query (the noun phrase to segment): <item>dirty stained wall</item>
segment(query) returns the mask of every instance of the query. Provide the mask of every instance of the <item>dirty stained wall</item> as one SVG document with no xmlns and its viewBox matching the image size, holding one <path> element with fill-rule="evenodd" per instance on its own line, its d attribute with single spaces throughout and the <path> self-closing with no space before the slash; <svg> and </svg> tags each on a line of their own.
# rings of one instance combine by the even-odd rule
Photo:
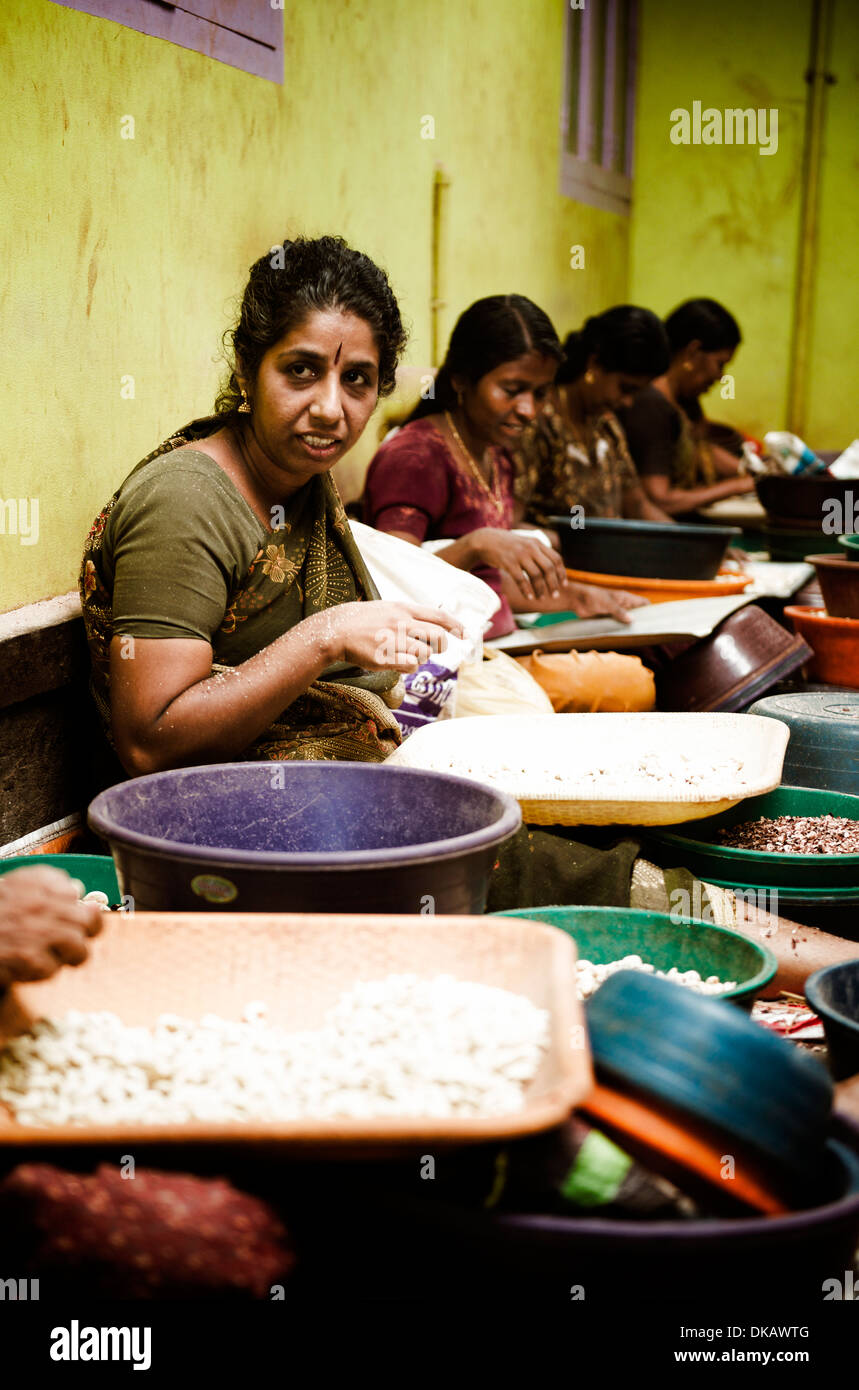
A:
<svg viewBox="0 0 859 1390">
<path fill-rule="evenodd" d="M 629 298 L 665 313 L 684 297 L 707 293 L 725 301 L 740 318 L 745 340 L 735 362 L 736 399 L 708 398 L 710 411 L 757 432 L 784 425 L 799 214 L 799 173 L 811 0 L 726 0 L 716 8 L 649 0 L 642 5 L 634 206 L 631 220 L 579 205 L 556 192 L 564 11 L 562 0 L 426 0 L 333 0 L 289 9 L 282 88 L 165 42 L 41 0 L 4 0 L 0 13 L 0 91 L 7 122 L 0 286 L 10 365 L 1 382 L 0 499 L 38 499 L 39 542 L 0 533 L 0 607 L 7 609 L 70 589 L 88 522 L 132 465 L 173 428 L 210 408 L 219 374 L 218 346 L 249 263 L 286 234 L 338 231 L 387 266 L 413 334 L 407 362 L 420 369 L 430 360 L 430 236 L 433 169 L 442 162 L 449 176 L 442 255 L 442 340 L 461 309 L 481 294 L 513 290 L 533 296 L 565 333 L 588 314 Z M 835 85 L 829 89 L 809 395 L 809 438 L 819 447 L 838 447 L 858 433 L 853 404 L 852 327 L 859 309 L 855 246 L 859 193 L 855 132 L 859 75 L 859 5 L 836 0 Z M 780 145 L 774 157 L 743 147 L 674 146 L 668 139 L 670 111 L 697 100 L 718 107 L 777 107 Z M 356 494 L 374 439 L 374 423 L 337 473 L 346 496 Z M 585 246 L 585 270 L 569 268 L 573 244 Z"/>
<path fill-rule="evenodd" d="M 735 399 L 721 399 L 717 386 L 705 401 L 709 414 L 733 421 L 754 433 L 785 427 L 799 229 L 801 165 L 812 0 L 724 0 L 717 6 L 682 6 L 682 24 L 676 0 L 645 0 L 642 17 L 636 137 L 635 195 L 630 254 L 630 296 L 664 314 L 686 298 L 707 294 L 723 301 L 739 320 L 745 339 L 729 370 L 735 378 Z M 853 327 L 859 313 L 856 228 L 859 223 L 859 188 L 856 132 L 859 113 L 859 9 L 854 0 L 836 0 L 831 67 L 838 80 L 828 90 L 810 361 L 806 438 L 819 449 L 844 447 L 859 431 L 852 386 L 855 379 Z M 706 107 L 778 110 L 778 148 L 769 156 L 748 145 L 678 145 L 670 142 L 671 111 L 691 108 L 697 99 Z"/>
<path fill-rule="evenodd" d="M 450 177 L 444 245 L 442 333 L 447 336 L 456 314 L 479 295 L 516 290 L 546 307 L 562 333 L 625 292 L 628 221 L 559 197 L 557 175 L 563 7 L 554 0 L 499 0 L 489 8 L 479 0 L 436 0 L 422 5 L 380 0 L 289 6 L 283 87 L 154 38 L 41 0 L 4 0 L 0 14 L 0 91 L 11 136 L 6 145 L 0 286 L 12 367 L 2 379 L 0 496 L 39 499 L 40 535 L 34 546 L 0 534 L 0 605 L 5 609 L 66 591 L 74 584 L 83 538 L 93 516 L 133 464 L 174 428 L 211 407 L 218 376 L 217 348 L 248 265 L 286 234 L 338 232 L 386 265 L 413 333 L 408 360 L 417 366 L 429 363 L 431 194 L 434 164 L 442 161 Z M 347 460 L 339 471 L 345 493 L 357 491 L 361 469 Z M 569 246 L 586 245 L 586 270 L 570 270 Z M 435 140 L 420 138 L 427 114 L 435 121 Z M 123 117 L 134 119 L 134 139 L 122 139 Z M 369 433 L 358 463 L 365 462 L 373 441 Z"/>
</svg>

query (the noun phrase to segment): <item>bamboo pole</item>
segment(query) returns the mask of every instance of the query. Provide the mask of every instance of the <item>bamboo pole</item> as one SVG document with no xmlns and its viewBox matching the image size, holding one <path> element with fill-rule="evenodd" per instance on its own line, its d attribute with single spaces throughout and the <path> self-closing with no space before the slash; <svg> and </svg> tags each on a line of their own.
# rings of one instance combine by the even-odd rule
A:
<svg viewBox="0 0 859 1390">
<path fill-rule="evenodd" d="M 808 86 L 806 106 L 800 191 L 800 220 L 792 330 L 788 399 L 788 429 L 803 438 L 807 427 L 808 375 L 814 312 L 814 299 L 819 217 L 820 176 L 822 160 L 826 105 L 826 89 L 835 79 L 828 70 L 835 0 L 813 0 L 810 46 L 810 65 L 805 75 Z"/>
</svg>

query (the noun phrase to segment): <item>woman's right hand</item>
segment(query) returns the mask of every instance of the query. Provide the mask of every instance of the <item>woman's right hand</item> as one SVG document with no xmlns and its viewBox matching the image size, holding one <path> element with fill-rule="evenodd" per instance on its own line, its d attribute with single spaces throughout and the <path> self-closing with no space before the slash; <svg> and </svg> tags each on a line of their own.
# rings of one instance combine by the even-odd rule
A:
<svg viewBox="0 0 859 1390">
<path fill-rule="evenodd" d="M 440 609 L 425 606 L 383 601 L 358 601 L 335 606 L 305 621 L 319 624 L 331 663 L 341 661 L 369 670 L 395 669 L 405 674 L 412 673 L 434 654 L 445 649 L 449 636 L 464 637 L 463 625 Z"/>
<path fill-rule="evenodd" d="M 556 551 L 539 540 L 528 538 L 500 528 L 482 528 L 470 534 L 468 538 L 479 561 L 500 570 L 508 576 L 526 602 L 535 603 L 547 598 L 558 598 L 566 583 L 566 573 L 562 559 Z"/>
</svg>

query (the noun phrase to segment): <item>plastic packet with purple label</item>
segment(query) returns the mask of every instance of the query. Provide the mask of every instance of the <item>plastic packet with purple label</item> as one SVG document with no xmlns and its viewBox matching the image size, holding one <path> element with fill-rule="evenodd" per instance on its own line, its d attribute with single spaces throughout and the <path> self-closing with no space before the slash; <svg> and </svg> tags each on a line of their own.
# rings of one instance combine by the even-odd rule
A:
<svg viewBox="0 0 859 1390">
<path fill-rule="evenodd" d="M 425 663 L 412 673 L 405 676 L 406 694 L 400 707 L 393 711 L 405 739 L 416 729 L 444 717 L 452 716 L 458 671 L 449 669 L 439 658 Z"/>
</svg>

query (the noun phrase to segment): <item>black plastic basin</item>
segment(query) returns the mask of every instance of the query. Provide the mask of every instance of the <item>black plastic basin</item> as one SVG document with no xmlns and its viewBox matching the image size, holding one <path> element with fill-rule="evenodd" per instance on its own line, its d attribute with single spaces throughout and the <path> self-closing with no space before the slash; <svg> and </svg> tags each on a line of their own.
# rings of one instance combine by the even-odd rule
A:
<svg viewBox="0 0 859 1390">
<path fill-rule="evenodd" d="M 840 479 L 830 475 L 819 473 L 808 477 L 775 474 L 758 477 L 755 481 L 755 488 L 760 503 L 771 517 L 789 522 L 814 522 L 819 525 L 830 517 L 841 516 L 843 524 L 836 525 L 835 532 L 852 530 L 849 502 L 859 490 L 855 479 Z M 833 502 L 837 502 L 839 511 L 833 510 Z"/>
<path fill-rule="evenodd" d="M 167 771 L 121 783 L 101 793 L 89 807 L 89 825 L 110 844 L 122 888 L 138 909 L 323 912 L 481 913 L 485 907 L 488 879 L 499 845 L 515 833 L 522 819 L 517 802 L 508 795 L 459 777 L 414 769 L 345 762 L 266 762 L 227 764 Z"/>
<path fill-rule="evenodd" d="M 666 579 L 711 580 L 717 575 L 728 545 L 743 533 L 737 527 L 656 523 L 622 519 L 586 518 L 583 527 L 572 527 L 570 516 L 549 518 L 551 526 L 558 530 L 564 562 L 571 569 L 641 578 Z"/>
</svg>

